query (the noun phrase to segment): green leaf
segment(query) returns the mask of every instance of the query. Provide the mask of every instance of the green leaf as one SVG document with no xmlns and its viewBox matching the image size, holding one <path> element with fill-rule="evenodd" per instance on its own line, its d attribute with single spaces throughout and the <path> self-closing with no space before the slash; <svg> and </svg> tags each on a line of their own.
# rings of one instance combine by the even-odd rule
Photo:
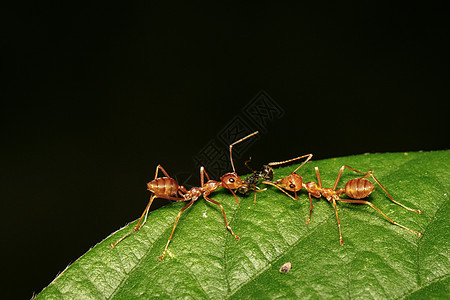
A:
<svg viewBox="0 0 450 300">
<path fill-rule="evenodd" d="M 38 299 L 66 298 L 87 299 L 129 299 L 138 297 L 189 298 L 253 298 L 258 299 L 291 298 L 446 298 L 449 294 L 449 260 L 450 238 L 448 196 L 450 151 L 373 154 L 337 158 L 310 162 L 299 170 L 305 181 L 316 181 L 314 166 L 320 167 L 324 187 L 332 187 L 340 166 L 346 164 L 363 171 L 373 169 L 375 175 L 395 199 L 412 208 L 419 208 L 424 212 L 420 215 L 393 204 L 378 185 L 368 200 L 394 220 L 423 234 L 421 238 L 391 223 L 369 206 L 337 203 L 345 246 L 340 246 L 337 224 L 333 206 L 323 198 L 313 199 L 314 209 L 310 225 L 305 225 L 309 212 L 308 195 L 303 189 L 300 193 L 298 201 L 294 201 L 273 187 L 257 194 L 257 203 L 253 206 L 253 194 L 240 198 L 240 207 L 228 191 L 222 189 L 212 194 L 211 198 L 223 204 L 231 227 L 242 240 L 238 241 L 225 228 L 220 208 L 200 198 L 192 207 L 183 213 L 169 248 L 170 252 L 160 263 L 157 259 L 162 253 L 177 214 L 186 203 L 175 203 L 150 213 L 145 226 L 112 249 L 108 246 L 131 229 L 135 222 L 109 236 L 72 264 L 38 295 Z M 275 170 L 275 179 L 286 176 L 295 169 L 296 165 Z M 346 169 L 338 187 L 343 187 L 346 181 L 359 176 Z M 285 262 L 291 262 L 292 268 L 288 274 L 278 271 Z"/>
</svg>

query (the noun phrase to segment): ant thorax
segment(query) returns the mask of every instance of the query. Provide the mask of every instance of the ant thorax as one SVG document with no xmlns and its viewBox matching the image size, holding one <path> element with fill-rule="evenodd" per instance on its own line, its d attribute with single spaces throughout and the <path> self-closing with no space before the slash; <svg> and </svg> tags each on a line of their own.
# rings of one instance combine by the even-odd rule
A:
<svg viewBox="0 0 450 300">
<path fill-rule="evenodd" d="M 189 189 L 188 193 L 187 193 L 183 195 L 184 199 L 189 200 L 197 200 L 203 193 L 202 189 L 197 187 L 196 187 Z"/>
<path fill-rule="evenodd" d="M 320 198 L 321 196 L 321 187 L 320 189 L 316 182 L 312 182 L 308 182 L 304 184 L 304 186 L 308 193 L 309 193 L 313 196 L 317 198 Z"/>
<path fill-rule="evenodd" d="M 212 192 L 216 190 L 219 186 L 220 188 L 221 183 L 217 181 L 213 180 L 208 180 L 210 181 L 206 182 L 202 188 L 206 191 Z"/>
<path fill-rule="evenodd" d="M 332 199 L 336 200 L 340 198 L 339 197 L 333 189 L 329 188 L 324 188 L 321 190 L 321 194 L 329 201 L 333 200 Z"/>
</svg>

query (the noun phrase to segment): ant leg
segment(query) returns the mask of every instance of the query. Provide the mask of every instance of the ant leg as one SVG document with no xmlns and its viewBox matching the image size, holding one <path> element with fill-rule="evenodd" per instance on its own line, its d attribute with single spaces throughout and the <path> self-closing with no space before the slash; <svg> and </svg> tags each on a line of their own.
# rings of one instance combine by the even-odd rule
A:
<svg viewBox="0 0 450 300">
<path fill-rule="evenodd" d="M 167 253 L 168 246 L 171 240 L 178 222 L 179 219 L 183 211 L 190 207 L 195 201 L 196 200 L 191 200 L 188 204 L 181 209 L 178 214 L 175 221 L 171 234 L 168 240 L 162 255 L 157 259 L 160 261 L 161 261 L 165 255 L 166 251 Z"/>
<path fill-rule="evenodd" d="M 312 158 L 313 154 L 309 154 L 301 156 L 298 157 L 283 161 L 279 162 L 272 162 L 267 165 L 271 166 L 275 166 L 284 164 L 301 159 L 307 157 L 308 157 L 300 166 L 295 169 L 292 173 L 294 173 L 310 160 Z"/>
<path fill-rule="evenodd" d="M 269 181 L 262 181 L 263 184 L 265 184 L 273 186 L 277 188 L 291 198 L 291 199 L 296 200 L 298 199 L 295 198 L 273 182 Z"/>
<path fill-rule="evenodd" d="M 396 222 L 391 219 L 379 209 L 376 207 L 371 203 L 367 201 L 363 200 L 343 199 L 339 198 L 338 201 L 340 201 L 348 203 L 352 203 L 363 204 L 371 206 L 373 208 L 386 218 L 387 220 L 393 224 L 405 229 L 419 236 L 420 238 L 422 235 L 422 234 L 413 230 L 410 229 Z"/>
<path fill-rule="evenodd" d="M 393 199 L 393 198 L 382 185 L 377 178 L 373 175 L 372 171 L 369 171 L 367 176 L 371 176 L 376 182 L 383 190 L 389 198 L 391 201 L 404 208 L 410 211 L 419 212 L 417 213 L 421 214 L 421 210 L 415 209 L 410 208 L 399 202 Z"/>
<path fill-rule="evenodd" d="M 338 228 L 339 229 L 340 243 L 341 245 L 345 245 L 344 244 L 342 237 L 340 221 L 338 216 L 338 212 L 336 202 L 333 198 L 332 202 L 334 207 L 337 220 Z M 341 200 L 340 198 L 339 200 Z"/>
<path fill-rule="evenodd" d="M 230 156 L 231 163 L 233 171 L 233 173 L 236 173 L 232 157 L 232 147 L 237 144 L 259 133 L 260 132 L 256 131 L 251 134 L 248 135 L 233 143 L 229 146 Z"/>
<path fill-rule="evenodd" d="M 322 189 L 322 183 L 320 174 L 319 169 L 318 167 L 315 167 L 316 176 L 318 181 L 318 185 L 319 189 Z"/>
<path fill-rule="evenodd" d="M 256 203 L 256 193 L 258 192 L 262 192 L 267 190 L 267 188 L 261 189 L 254 184 L 253 183 L 254 197 L 254 206 Z"/>
<path fill-rule="evenodd" d="M 333 191 L 335 191 L 342 175 L 344 168 L 347 167 L 351 169 L 352 169 L 358 173 L 362 173 L 358 171 L 357 171 L 350 167 L 344 165 L 344 166 L 341 167 L 338 173 L 338 175 L 335 181 L 335 183 L 333 187 Z"/>
<path fill-rule="evenodd" d="M 201 185 L 199 186 L 203 187 L 204 185 L 204 175 L 205 171 L 203 166 L 201 166 L 200 171 L 200 175 Z M 209 175 L 208 178 L 209 180 Z"/>
<path fill-rule="evenodd" d="M 146 208 L 140 218 L 134 229 L 134 231 L 138 231 L 146 222 L 149 210 L 151 205 L 153 201 L 156 197 L 156 195 L 152 195 L 148 204 Z M 142 218 L 145 214 L 144 220 L 140 226 L 139 225 L 142 220 Z"/>
<path fill-rule="evenodd" d="M 311 193 L 308 193 L 309 195 L 310 208 L 310 212 L 308 220 L 305 224 L 306 225 L 308 225 L 311 219 L 312 212 L 313 210 L 313 206 L 311 197 Z"/>
<path fill-rule="evenodd" d="M 181 200 L 181 197 L 180 200 L 173 200 L 176 201 L 186 201 L 185 197 L 184 199 L 186 193 L 188 193 L 187 189 L 183 186 L 179 186 L 178 189 L 177 193 L 185 200 Z M 171 200 L 173 199 L 168 199 Z"/>
<path fill-rule="evenodd" d="M 351 169 L 353 171 L 359 174 L 364 174 L 363 179 L 371 175 L 369 173 L 373 171 L 371 170 L 368 172 L 362 172 L 355 169 L 349 166 L 345 165 L 343 165 L 340 169 L 334 185 L 333 188 L 333 190 L 336 190 L 337 186 L 339 182 L 343 172 L 345 168 Z"/>
<path fill-rule="evenodd" d="M 345 165 L 343 165 L 340 170 L 333 189 L 334 190 L 336 189 L 338 182 L 345 167 L 359 174 L 364 174 L 363 178 L 372 177 L 375 181 L 382 189 L 384 191 L 391 201 L 404 208 L 410 211 L 419 212 L 417 213 L 421 214 L 421 210 L 418 210 L 410 208 L 399 202 L 393 199 L 393 198 L 383 186 L 377 178 L 373 175 L 373 171 L 371 169 L 367 172 L 362 172 L 355 169 L 349 166 Z"/>
<path fill-rule="evenodd" d="M 338 184 L 340 180 L 342 174 L 345 168 L 347 168 L 359 174 L 365 175 L 362 177 L 364 178 L 370 176 L 370 173 L 374 171 L 370 170 L 368 171 L 370 172 L 362 172 L 355 169 L 347 165 L 343 165 L 340 169 L 334 185 L 333 190 L 336 190 Z"/>
<path fill-rule="evenodd" d="M 166 177 L 171 178 L 170 176 L 164 168 L 160 165 L 159 164 L 156 168 L 155 176 L 154 180 L 158 179 L 157 178 L 158 172 L 158 170 L 161 170 L 164 174 Z"/>
<path fill-rule="evenodd" d="M 130 231 L 121 238 L 114 243 L 111 244 L 110 247 L 113 248 L 124 239 L 132 233 L 137 231 L 145 224 L 150 207 L 153 201 L 156 197 L 155 193 L 154 195 L 153 193 L 152 196 L 151 196 L 148 204 L 140 218 L 136 226 Z M 139 225 L 143 218 L 144 218 L 144 222 L 139 227 Z M 145 215 L 145 219 L 144 217 Z"/>
<path fill-rule="evenodd" d="M 203 166 L 201 166 L 200 171 L 201 187 L 203 187 L 204 183 L 204 176 L 206 175 L 208 181 L 210 181 L 210 178 L 205 169 Z"/>
<path fill-rule="evenodd" d="M 226 217 L 226 215 L 223 207 L 222 204 L 209 198 L 208 195 L 204 194 L 203 196 L 205 200 L 207 200 L 209 202 L 217 205 L 221 208 L 225 223 L 226 227 L 237 240 L 241 240 L 240 239 L 236 234 L 235 235 L 231 228 L 228 224 Z"/>
</svg>

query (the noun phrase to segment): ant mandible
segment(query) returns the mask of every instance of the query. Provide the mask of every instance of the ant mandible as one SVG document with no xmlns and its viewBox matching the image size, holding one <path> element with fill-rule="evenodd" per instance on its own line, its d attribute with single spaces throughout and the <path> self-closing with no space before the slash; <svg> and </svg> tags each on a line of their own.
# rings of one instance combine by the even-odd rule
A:
<svg viewBox="0 0 450 300">
<path fill-rule="evenodd" d="M 315 168 L 318 184 L 314 182 L 308 182 L 303 184 L 301 180 L 301 176 L 295 173 L 295 171 L 286 177 L 275 182 L 263 182 L 275 186 L 291 197 L 285 190 L 295 192 L 295 193 L 303 188 L 307 190 L 311 206 L 309 218 L 306 225 L 310 222 L 311 217 L 311 213 L 313 209 L 311 195 L 317 198 L 324 197 L 331 203 L 333 204 L 337 220 L 340 240 L 340 244 L 344 245 L 342 237 L 341 228 L 337 208 L 336 201 L 339 201 L 349 203 L 369 205 L 386 218 L 389 222 L 413 233 L 421 238 L 422 234 L 404 226 L 396 222 L 390 218 L 378 208 L 368 201 L 360 199 L 366 198 L 372 193 L 375 188 L 374 184 L 365 178 L 372 177 L 376 183 L 380 186 L 392 202 L 410 211 L 418 212 L 421 215 L 421 210 L 412 209 L 393 199 L 377 178 L 373 174 L 373 170 L 369 170 L 368 172 L 362 172 L 344 164 L 340 169 L 334 184 L 333 188 L 323 188 L 319 170 L 317 166 Z M 363 177 L 349 180 L 343 188 L 336 190 L 342 174 L 345 168 L 349 169 L 359 174 L 363 174 Z M 344 194 L 346 194 L 353 199 L 343 199 L 339 197 Z"/>
<path fill-rule="evenodd" d="M 243 183 L 237 190 L 240 194 L 247 195 L 250 190 L 254 190 L 254 204 L 256 204 L 256 192 L 267 190 L 265 189 L 259 189 L 256 185 L 260 180 L 271 181 L 273 180 L 274 173 L 272 167 L 268 165 L 264 165 L 260 171 L 256 171 L 251 168 L 248 164 L 251 160 L 251 156 L 245 163 L 248 169 L 253 173 L 245 179 Z"/>
<path fill-rule="evenodd" d="M 256 131 L 252 133 L 231 144 L 229 147 L 231 164 L 233 171 L 225 174 L 220 178 L 222 187 L 226 188 L 227 189 L 232 193 L 235 198 L 237 204 L 239 204 L 239 201 L 235 192 L 234 191 L 244 186 L 244 183 L 242 179 L 236 173 L 232 157 L 232 150 L 233 146 L 259 133 L 260 132 Z"/>
</svg>

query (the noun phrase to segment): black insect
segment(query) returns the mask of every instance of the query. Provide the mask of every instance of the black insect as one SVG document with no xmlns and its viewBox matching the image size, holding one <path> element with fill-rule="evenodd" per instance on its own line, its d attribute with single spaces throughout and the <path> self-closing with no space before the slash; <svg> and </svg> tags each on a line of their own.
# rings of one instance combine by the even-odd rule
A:
<svg viewBox="0 0 450 300">
<path fill-rule="evenodd" d="M 263 165 L 262 169 L 260 171 L 256 171 L 251 168 L 248 164 L 251 160 L 251 156 L 249 160 L 245 162 L 245 164 L 249 170 L 253 172 L 253 174 L 246 178 L 245 179 L 243 183 L 237 190 L 240 194 L 244 194 L 244 195 L 248 194 L 251 189 L 255 192 L 254 203 L 255 205 L 256 201 L 256 192 L 259 191 L 264 191 L 255 186 L 262 180 L 270 181 L 272 180 L 274 175 L 272 166 L 267 165 Z"/>
</svg>

